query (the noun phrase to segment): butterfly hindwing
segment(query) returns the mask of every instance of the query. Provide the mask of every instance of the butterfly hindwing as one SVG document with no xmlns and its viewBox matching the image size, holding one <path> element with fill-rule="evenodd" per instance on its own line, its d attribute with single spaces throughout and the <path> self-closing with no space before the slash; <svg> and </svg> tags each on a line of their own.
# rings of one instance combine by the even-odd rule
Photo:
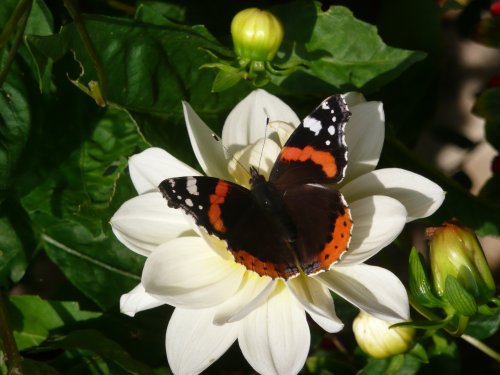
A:
<svg viewBox="0 0 500 375">
<path fill-rule="evenodd" d="M 283 190 L 287 187 L 305 183 L 338 183 L 344 178 L 347 161 L 347 147 L 345 141 L 344 128 L 351 115 L 344 99 L 339 95 L 335 95 L 326 99 L 309 115 L 303 121 L 292 134 L 286 143 L 276 161 L 270 175 L 270 181 L 274 183 L 278 189 Z"/>
<path fill-rule="evenodd" d="M 297 237 L 295 243 L 295 249 L 302 271 L 306 274 L 312 274 L 328 270 L 332 264 L 338 261 L 343 253 L 347 250 L 351 238 L 352 222 L 349 209 L 341 193 L 335 190 L 319 184 L 302 184 L 288 189 L 283 197 L 291 218 L 295 225 L 297 232 Z"/>
</svg>

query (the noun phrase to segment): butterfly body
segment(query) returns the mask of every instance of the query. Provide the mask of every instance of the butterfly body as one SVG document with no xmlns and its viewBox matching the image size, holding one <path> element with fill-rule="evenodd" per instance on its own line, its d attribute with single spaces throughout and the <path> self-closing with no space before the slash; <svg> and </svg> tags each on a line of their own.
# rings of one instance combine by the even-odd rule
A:
<svg viewBox="0 0 500 375">
<path fill-rule="evenodd" d="M 277 159 L 267 181 L 254 167 L 250 168 L 250 189 L 231 182 L 211 177 L 188 176 L 166 179 L 159 187 L 170 207 L 182 209 L 210 234 L 224 240 L 235 261 L 262 276 L 287 279 L 303 273 L 309 275 L 328 270 L 348 248 L 351 235 L 352 222 L 347 203 L 340 192 L 324 185 L 339 182 L 343 179 L 347 162 L 347 149 L 344 138 L 344 128 L 350 115 L 342 96 L 332 96 L 321 103 L 290 136 Z"/>
</svg>

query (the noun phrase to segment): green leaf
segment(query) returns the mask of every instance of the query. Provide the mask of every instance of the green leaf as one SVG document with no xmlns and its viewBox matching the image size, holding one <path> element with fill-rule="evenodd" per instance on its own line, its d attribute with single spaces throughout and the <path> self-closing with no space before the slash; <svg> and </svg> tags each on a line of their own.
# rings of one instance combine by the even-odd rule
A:
<svg viewBox="0 0 500 375">
<path fill-rule="evenodd" d="M 85 25 L 101 60 L 107 81 L 105 95 L 109 101 L 131 110 L 159 115 L 169 115 L 172 111 L 179 112 L 181 100 L 193 98 L 187 97 L 193 87 L 210 88 L 215 73 L 198 69 L 203 63 L 209 62 L 209 55 L 201 49 L 221 50 L 221 47 L 205 28 L 200 26 L 186 27 L 171 23 L 164 19 L 163 25 L 141 23 L 131 20 L 99 16 L 86 16 Z M 83 86 L 87 86 L 89 82 L 98 80 L 94 65 L 88 54 L 74 25 L 70 24 L 62 28 L 59 34 L 45 37 L 30 36 L 27 40 L 33 54 L 41 66 L 50 59 L 57 60 L 70 50 L 74 52 L 75 59 L 82 65 L 81 77 L 76 78 Z M 204 100 L 213 103 L 215 98 L 204 95 Z M 141 12 L 145 12 L 147 8 L 143 7 Z"/>
<path fill-rule="evenodd" d="M 60 375 L 60 373 L 54 368 L 46 363 L 40 361 L 36 361 L 28 359 L 24 359 L 21 363 L 21 367 L 24 374 L 35 375 Z"/>
<path fill-rule="evenodd" d="M 46 301 L 37 296 L 26 296 L 14 296 L 10 298 L 10 303 L 8 307 L 9 318 L 19 350 L 23 350 L 39 345 L 48 338 L 50 334 L 58 329 L 63 329 L 69 331 L 76 323 L 96 318 L 100 316 L 99 312 L 81 311 L 77 302 Z"/>
<path fill-rule="evenodd" d="M 495 334 L 500 328 L 500 312 L 498 312 L 494 315 L 490 316 L 486 316 L 478 314 L 474 316 L 470 319 L 467 327 L 465 333 L 474 337 L 481 340 L 488 338 Z"/>
<path fill-rule="evenodd" d="M 220 70 L 215 77 L 212 89 L 213 92 L 220 92 L 230 88 L 238 83 L 242 78 L 240 73 L 235 72 L 231 72 Z"/>
<path fill-rule="evenodd" d="M 0 204 L 0 284 L 6 283 L 4 280 L 8 278 L 16 283 L 23 277 L 27 266 L 27 259 L 26 254 L 30 251 L 28 250 L 33 244 L 31 241 L 31 233 L 26 233 L 27 229 L 27 224 L 23 215 L 19 213 L 20 209 L 18 203 L 8 200 Z"/>
<path fill-rule="evenodd" d="M 210 92 L 214 81 L 216 72 L 210 69 L 199 69 L 202 65 L 213 62 L 212 57 L 205 50 L 210 50 L 222 56 L 231 55 L 230 51 L 221 46 L 211 34 L 202 26 L 189 27 L 173 23 L 157 12 L 156 7 L 145 4 L 138 9 L 138 21 L 99 16 L 85 17 L 85 24 L 93 43 L 99 54 L 107 81 L 105 93 L 107 100 L 129 110 L 136 120 L 146 138 L 152 145 L 165 148 L 175 156 L 189 163 L 195 160 L 187 136 L 182 109 L 181 100 L 187 100 L 202 118 L 216 132 L 220 131 L 225 118 L 229 112 L 251 89 L 249 85 L 236 85 L 222 95 Z M 77 79 L 80 87 L 87 87 L 90 82 L 97 81 L 97 75 L 93 65 L 73 23 L 62 28 L 58 34 L 45 37 L 29 36 L 27 41 L 31 51 L 41 70 L 52 60 L 57 61 L 70 51 L 81 67 L 81 74 Z"/>
<path fill-rule="evenodd" d="M 112 236 L 108 220 L 124 200 L 134 193 L 125 170 L 130 155 L 146 146 L 135 124 L 125 111 L 110 107 L 100 118 L 89 120 L 89 124 L 94 124 L 92 133 L 85 137 L 79 148 L 75 149 L 59 167 L 56 173 L 47 179 L 23 198 L 22 203 L 40 234 L 40 240 L 51 260 L 57 264 L 69 280 L 87 296 L 103 308 L 108 308 L 118 302 L 119 296 L 139 282 L 139 275 L 143 258 L 129 251 Z M 122 176 L 122 183 L 118 184 L 118 179 Z"/>
<path fill-rule="evenodd" d="M 341 375 L 349 375 L 353 374 L 353 369 L 344 362 L 342 357 L 331 352 L 323 350 L 317 350 L 313 355 L 309 356 L 306 362 L 306 366 L 308 373 L 318 375 L 328 375 L 332 374 Z"/>
<path fill-rule="evenodd" d="M 416 374 L 422 366 L 421 360 L 416 357 L 409 354 L 402 354 L 384 359 L 378 359 L 370 358 L 366 366 L 362 370 L 357 373 L 360 375 L 378 375 L 376 374 L 385 375 L 407 375 Z"/>
<path fill-rule="evenodd" d="M 448 276 L 446 279 L 445 284 L 444 298 L 446 298 L 450 304 L 455 310 L 458 313 L 465 316 L 473 316 L 477 311 L 477 305 L 475 301 L 473 296 L 464 288 L 462 286 L 458 280 L 452 276 Z"/>
<path fill-rule="evenodd" d="M 409 286 L 411 295 L 413 300 L 422 306 L 431 308 L 435 307 L 439 307 L 443 305 L 443 302 L 436 298 L 432 290 L 431 285 L 426 272 L 423 259 L 416 248 L 412 248 L 409 259 Z"/>
<path fill-rule="evenodd" d="M 12 183 L 12 174 L 16 167 L 19 158 L 27 142 L 31 125 L 32 115 L 32 110 L 28 99 L 30 88 L 30 80 L 20 69 L 17 64 L 13 64 L 10 69 L 6 81 L 0 89 L 0 201 L 2 200 L 7 189 L 9 189 Z M 6 53 L 0 52 L 0 56 L 1 66 L 5 65 Z"/>
<path fill-rule="evenodd" d="M 392 327 L 412 327 L 418 329 L 433 330 L 437 330 L 446 326 L 449 322 L 449 320 L 444 319 L 446 320 L 430 321 L 412 321 L 397 323 L 391 326 Z"/>
<path fill-rule="evenodd" d="M 340 91 L 359 90 L 366 92 L 373 92 L 397 77 L 410 66 L 425 57 L 424 53 L 393 48 L 386 45 L 379 36 L 375 27 L 359 20 L 354 17 L 350 10 L 341 6 L 330 6 L 327 11 L 322 11 L 320 2 L 302 1 L 296 1 L 272 9 L 283 21 L 285 29 L 284 55 L 292 57 L 285 62 L 279 61 L 282 65 L 302 63 L 308 66 L 303 72 L 336 88 Z M 305 77 L 301 74 L 299 79 L 292 74 L 289 79 L 285 79 L 281 84 L 289 90 L 291 85 L 303 92 L 309 93 L 322 86 L 309 79 L 311 85 L 305 84 Z M 324 86 L 322 91 L 326 91 L 328 87 Z"/>
<path fill-rule="evenodd" d="M 48 345 L 53 348 L 58 348 L 68 350 L 73 350 L 77 349 L 91 352 L 108 362 L 117 365 L 122 369 L 129 373 L 146 374 L 150 374 L 152 371 L 148 366 L 134 359 L 117 343 L 111 340 L 99 332 L 94 330 L 78 330 L 70 333 L 61 339 L 51 341 Z"/>
</svg>

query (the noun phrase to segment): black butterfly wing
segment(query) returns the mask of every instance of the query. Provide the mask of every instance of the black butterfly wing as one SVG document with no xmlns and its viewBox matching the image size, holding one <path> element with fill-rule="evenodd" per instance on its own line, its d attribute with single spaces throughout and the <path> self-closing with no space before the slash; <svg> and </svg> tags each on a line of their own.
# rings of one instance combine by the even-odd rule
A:
<svg viewBox="0 0 500 375">
<path fill-rule="evenodd" d="M 301 184 L 286 190 L 283 198 L 291 218 L 297 228 L 297 237 L 295 243 L 295 249 L 302 271 L 306 274 L 313 274 L 328 270 L 332 264 L 338 261 L 340 257 L 348 248 L 351 236 L 352 222 L 350 211 L 341 193 L 337 191 L 319 184 Z"/>
<path fill-rule="evenodd" d="M 344 178 L 347 161 L 347 147 L 345 141 L 344 128 L 351 115 L 344 99 L 339 95 L 335 95 L 326 99 L 309 115 L 303 121 L 292 134 L 286 143 L 276 161 L 270 175 L 270 180 L 279 190 L 284 191 L 287 187 L 307 183 L 338 183 Z"/>
<path fill-rule="evenodd" d="M 205 229 L 208 233 L 226 241 L 229 251 L 233 254 L 235 261 L 256 272 L 261 276 L 265 275 L 275 278 L 280 277 L 286 279 L 299 273 L 289 244 L 280 236 L 275 219 L 270 214 L 263 211 L 256 203 L 253 196 L 249 190 L 237 184 L 215 178 L 203 176 L 191 176 L 166 179 L 158 186 L 170 207 L 183 209 L 186 213 L 195 219 L 197 225 Z"/>
</svg>

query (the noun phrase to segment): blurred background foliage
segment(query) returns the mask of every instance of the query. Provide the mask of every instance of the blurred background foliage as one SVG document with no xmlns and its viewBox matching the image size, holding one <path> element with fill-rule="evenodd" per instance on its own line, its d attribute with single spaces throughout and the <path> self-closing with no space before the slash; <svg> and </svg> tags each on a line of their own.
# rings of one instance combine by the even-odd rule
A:
<svg viewBox="0 0 500 375">
<path fill-rule="evenodd" d="M 449 126 L 436 127 L 436 118 L 446 76 L 455 56 L 446 46 L 450 27 L 461 41 L 485 45 L 492 49 L 500 47 L 500 16 L 493 11 L 492 1 L 401 0 L 355 1 L 242 1 L 26 0 L 2 0 L 0 7 L 0 239 L 1 327 L 13 333 L 25 374 L 169 374 L 164 351 L 164 334 L 171 310 L 166 306 L 141 313 L 132 319 L 119 313 L 119 297 L 138 284 L 144 259 L 123 247 L 112 235 L 108 221 L 121 203 L 135 195 L 127 170 L 128 157 L 150 146 L 162 147 L 189 164 L 196 166 L 184 122 L 180 100 L 187 100 L 207 124 L 219 134 L 228 112 L 255 87 L 243 80 L 223 91 L 213 92 L 217 70 L 199 67 L 214 62 L 213 54 L 234 59 L 229 31 L 231 19 L 240 10 L 254 5 L 271 11 L 283 21 L 286 36 L 275 62 L 282 64 L 300 64 L 304 67 L 287 76 L 272 76 L 265 89 L 279 96 L 302 117 L 329 94 L 360 90 L 369 99 L 383 101 L 386 114 L 386 136 L 381 164 L 409 169 L 436 181 L 447 193 L 444 205 L 432 218 L 408 228 L 385 257 L 377 260 L 391 267 L 405 280 L 407 260 L 417 229 L 455 217 L 482 235 L 500 235 L 500 163 L 498 157 L 492 161 L 492 172 L 482 187 L 472 195 L 469 175 L 463 169 L 445 170 L 436 165 L 424 140 L 435 137 L 468 151 L 477 144 L 455 130 L 465 125 L 449 108 Z M 348 327 L 339 335 L 327 335 L 312 325 L 313 345 L 304 373 L 321 374 L 438 373 L 457 374 L 472 367 L 477 374 L 500 369 L 484 355 L 441 334 L 423 338 L 410 353 L 382 360 L 369 359 L 358 350 Z M 484 77 L 484 86 L 477 90 L 474 107 L 467 110 L 484 119 L 486 141 L 497 151 L 500 147 L 500 65 L 496 76 Z M 206 373 L 251 373 L 236 346 Z M 499 317 L 471 322 L 470 335 L 498 344 Z M 338 300 L 339 315 L 348 326 L 357 312 L 349 305 Z M 4 356 L 0 356 L 1 374 L 7 373 Z M 4 334 L 2 346 L 6 353 L 9 347 Z M 459 89 L 451 85 L 446 93 Z"/>
</svg>

